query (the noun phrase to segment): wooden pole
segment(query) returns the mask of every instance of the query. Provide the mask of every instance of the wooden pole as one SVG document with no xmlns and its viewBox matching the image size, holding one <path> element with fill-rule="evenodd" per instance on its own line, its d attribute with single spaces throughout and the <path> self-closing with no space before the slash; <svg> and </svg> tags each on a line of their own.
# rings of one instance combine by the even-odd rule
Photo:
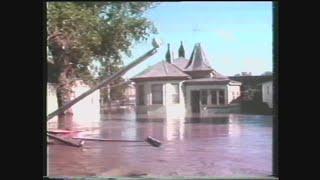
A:
<svg viewBox="0 0 320 180">
<path fill-rule="evenodd" d="M 47 116 L 47 121 L 48 121 L 57 115 L 63 112 L 81 100 L 95 91 L 108 84 L 115 79 L 119 77 L 126 72 L 149 57 L 153 55 L 157 52 L 157 48 L 159 47 L 155 47 L 144 55 L 140 57 L 134 61 L 118 72 L 114 74 L 109 77 L 93 88 L 85 92 L 76 98 L 66 104 L 55 111 L 51 113 Z"/>
<path fill-rule="evenodd" d="M 146 59 L 155 54 L 160 46 L 160 42 L 156 41 L 158 40 L 153 39 L 152 43 L 153 47 L 153 49 L 152 49 L 134 61 L 118 72 L 112 75 L 104 80 L 99 84 L 93 88 L 85 92 L 71 101 L 67 103 L 63 106 L 51 113 L 47 116 L 47 121 L 58 115 L 66 110 L 78 102 L 92 93 L 98 89 L 108 84 L 114 80 L 119 77 L 132 68 L 142 62 Z M 81 147 L 84 142 L 85 141 L 80 141 L 80 143 L 75 143 L 70 140 L 63 139 L 59 137 L 52 135 L 48 134 L 46 135 L 50 137 L 65 143 L 72 146 Z"/>
</svg>

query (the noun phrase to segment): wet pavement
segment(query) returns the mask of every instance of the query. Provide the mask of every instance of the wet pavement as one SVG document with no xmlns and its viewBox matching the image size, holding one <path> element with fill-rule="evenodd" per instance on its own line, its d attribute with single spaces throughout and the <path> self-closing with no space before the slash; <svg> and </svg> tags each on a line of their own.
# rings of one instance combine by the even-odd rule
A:
<svg viewBox="0 0 320 180">
<path fill-rule="evenodd" d="M 203 118 L 192 117 L 177 119 L 162 119 L 160 118 L 148 119 L 144 117 L 136 117 L 134 112 L 126 112 L 117 114 L 107 115 L 103 115 L 101 120 L 89 121 L 65 120 L 62 122 L 51 121 L 48 125 L 48 129 L 59 128 L 75 130 L 80 129 L 85 129 L 89 131 L 73 134 L 73 136 L 82 137 L 114 139 L 137 140 L 144 140 L 147 136 L 151 136 L 161 141 L 163 146 L 158 147 L 154 147 L 144 142 L 108 142 L 86 141 L 83 148 L 79 148 L 58 144 L 48 145 L 47 158 L 48 163 L 47 170 L 49 176 L 112 176 L 122 175 L 127 172 L 145 173 L 149 176 L 267 176 L 272 174 L 272 116 L 249 115 L 233 114 Z"/>
</svg>

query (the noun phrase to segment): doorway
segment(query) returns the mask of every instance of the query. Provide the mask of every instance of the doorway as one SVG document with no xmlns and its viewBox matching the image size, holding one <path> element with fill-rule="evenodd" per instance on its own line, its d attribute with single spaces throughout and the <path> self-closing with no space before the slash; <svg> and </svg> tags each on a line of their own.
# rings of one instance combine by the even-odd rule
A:
<svg viewBox="0 0 320 180">
<path fill-rule="evenodd" d="M 191 101 L 192 113 L 200 113 L 200 91 L 191 91 Z"/>
</svg>

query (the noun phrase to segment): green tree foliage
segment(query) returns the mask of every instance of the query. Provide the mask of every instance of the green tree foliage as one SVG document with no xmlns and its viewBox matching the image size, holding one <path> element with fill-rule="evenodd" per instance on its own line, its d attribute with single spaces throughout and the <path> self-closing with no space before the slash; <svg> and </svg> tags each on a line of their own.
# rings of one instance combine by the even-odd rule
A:
<svg viewBox="0 0 320 180">
<path fill-rule="evenodd" d="M 48 80 L 54 82 L 58 83 L 57 96 L 58 94 L 58 105 L 60 106 L 70 100 L 71 85 L 75 79 L 81 79 L 88 83 L 92 83 L 119 70 L 123 64 L 121 57 L 123 55 L 131 56 L 130 49 L 133 43 L 145 40 L 152 34 L 157 32 L 152 22 L 143 16 L 145 12 L 157 4 L 149 2 L 47 2 L 47 31 L 48 37 L 47 41 L 50 57 L 48 57 Z M 96 71 L 98 74 L 98 78 L 94 78 L 88 67 L 95 61 L 101 66 Z"/>
</svg>

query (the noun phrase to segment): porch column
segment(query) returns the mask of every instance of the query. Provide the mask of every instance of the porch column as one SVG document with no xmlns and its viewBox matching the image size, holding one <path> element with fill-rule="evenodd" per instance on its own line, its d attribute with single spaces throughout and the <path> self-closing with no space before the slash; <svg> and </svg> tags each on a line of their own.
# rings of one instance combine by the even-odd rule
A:
<svg viewBox="0 0 320 180">
<path fill-rule="evenodd" d="M 167 102 L 168 104 L 167 100 L 167 96 L 166 98 L 167 94 L 166 92 L 168 91 L 166 91 L 167 87 L 167 83 L 163 83 L 162 86 L 162 98 L 163 104 L 164 106 L 168 105 Z"/>
<path fill-rule="evenodd" d="M 217 102 L 218 107 L 220 104 L 220 100 L 219 96 L 220 92 L 219 94 L 220 90 L 217 90 L 216 92 Z"/>
<path fill-rule="evenodd" d="M 227 86 L 224 91 L 224 93 L 225 105 L 228 105 L 228 95 L 229 97 L 228 93 Z"/>
<path fill-rule="evenodd" d="M 145 96 L 144 94 L 145 101 L 145 105 L 151 105 L 151 85 L 149 83 L 145 83 L 145 87 L 144 85 L 145 89 Z"/>
<path fill-rule="evenodd" d="M 208 88 L 207 93 L 207 106 L 210 105 L 211 105 L 211 92 Z"/>
</svg>

